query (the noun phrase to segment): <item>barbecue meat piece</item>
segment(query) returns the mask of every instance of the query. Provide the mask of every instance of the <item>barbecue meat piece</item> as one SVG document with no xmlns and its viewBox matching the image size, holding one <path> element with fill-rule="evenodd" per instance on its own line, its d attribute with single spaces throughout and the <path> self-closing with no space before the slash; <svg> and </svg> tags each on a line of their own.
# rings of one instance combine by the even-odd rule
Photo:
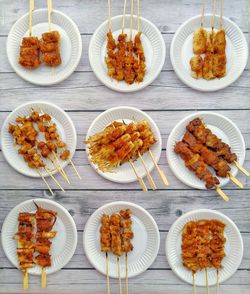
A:
<svg viewBox="0 0 250 294">
<path fill-rule="evenodd" d="M 215 53 L 213 56 L 213 73 L 215 77 L 220 78 L 224 77 L 226 74 L 226 55 L 224 54 Z"/>
<path fill-rule="evenodd" d="M 182 142 L 178 142 L 175 146 L 174 150 L 185 162 L 185 166 L 193 172 L 194 172 L 197 177 L 201 180 L 205 182 L 206 189 L 210 189 L 219 184 L 219 180 L 215 177 L 214 178 L 212 174 L 208 169 L 206 163 L 205 163 L 200 155 L 196 153 L 193 153 L 186 143 Z"/>
<path fill-rule="evenodd" d="M 61 62 L 60 49 L 60 35 L 58 31 L 50 31 L 52 32 L 47 32 L 42 34 L 42 38 L 40 41 L 40 47 L 42 55 L 42 62 L 52 67 L 60 65 L 62 61 Z"/>
<path fill-rule="evenodd" d="M 195 30 L 193 38 L 193 53 L 199 55 L 205 53 L 206 51 L 207 34 L 205 30 L 202 28 L 200 28 Z"/>
<path fill-rule="evenodd" d="M 194 56 L 190 59 L 190 63 L 192 74 L 192 76 L 196 79 L 198 79 L 202 77 L 203 69 L 203 60 L 201 56 L 199 55 L 195 56 Z"/>
<path fill-rule="evenodd" d="M 194 135 L 201 143 L 206 145 L 209 148 L 213 150 L 217 153 L 217 155 L 221 157 L 229 163 L 234 163 L 232 162 L 237 161 L 237 158 L 236 154 L 231 151 L 231 149 L 229 145 L 225 143 L 215 135 L 212 133 L 210 129 L 206 128 L 200 118 L 195 118 L 187 125 L 186 129 Z"/>
<path fill-rule="evenodd" d="M 204 59 L 202 71 L 202 75 L 205 80 L 210 80 L 215 78 L 214 74 L 213 73 L 213 57 L 212 53 L 206 53 Z"/>
<path fill-rule="evenodd" d="M 28 69 L 33 69 L 37 68 L 40 64 L 39 57 L 39 41 L 37 37 L 24 37 L 22 41 L 22 43 L 20 47 L 20 51 L 19 64 Z"/>
<path fill-rule="evenodd" d="M 214 43 L 214 53 L 223 54 L 225 54 L 226 46 L 226 35 L 224 29 L 219 30 L 216 34 L 215 32 Z"/>
<path fill-rule="evenodd" d="M 60 35 L 58 31 L 53 31 L 49 32 L 46 32 L 42 34 L 42 41 L 47 42 L 54 42 L 59 43 L 60 41 Z"/>
<path fill-rule="evenodd" d="M 213 167 L 216 172 L 217 176 L 223 177 L 227 177 L 228 173 L 231 169 L 230 167 L 225 160 L 221 159 L 217 154 L 217 153 L 209 149 L 198 141 L 193 134 L 192 134 L 188 131 L 187 130 L 183 137 L 182 141 L 188 144 L 190 149 L 195 153 L 199 153 L 206 164 L 212 167 Z"/>
</svg>

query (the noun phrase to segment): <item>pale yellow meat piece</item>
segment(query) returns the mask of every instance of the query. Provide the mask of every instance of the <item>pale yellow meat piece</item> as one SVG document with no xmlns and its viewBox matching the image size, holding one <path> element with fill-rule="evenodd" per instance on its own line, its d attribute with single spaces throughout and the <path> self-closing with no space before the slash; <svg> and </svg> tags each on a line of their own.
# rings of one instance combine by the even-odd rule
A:
<svg viewBox="0 0 250 294">
<path fill-rule="evenodd" d="M 215 77 L 213 73 L 213 54 L 208 52 L 209 53 L 205 53 L 207 54 L 205 55 L 203 64 L 202 75 L 204 79 L 209 80 L 214 79 Z"/>
<path fill-rule="evenodd" d="M 190 59 L 190 63 L 192 74 L 192 76 L 196 79 L 198 79 L 202 77 L 203 60 L 201 56 L 200 55 L 196 55 L 198 56 L 195 56 Z"/>
<path fill-rule="evenodd" d="M 202 29 L 204 28 L 200 28 L 195 30 L 193 38 L 193 53 L 196 54 L 202 54 L 206 52 L 206 48 L 207 36 L 206 30 Z"/>
</svg>

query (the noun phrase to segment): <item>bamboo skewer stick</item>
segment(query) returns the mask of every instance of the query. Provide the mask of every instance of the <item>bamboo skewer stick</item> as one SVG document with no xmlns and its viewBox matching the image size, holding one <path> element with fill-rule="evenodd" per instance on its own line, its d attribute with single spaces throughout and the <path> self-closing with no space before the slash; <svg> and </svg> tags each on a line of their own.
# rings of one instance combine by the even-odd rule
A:
<svg viewBox="0 0 250 294">
<path fill-rule="evenodd" d="M 144 181 L 139 175 L 136 169 L 132 160 L 130 159 L 129 161 L 133 169 L 138 181 L 141 186 L 141 187 L 144 192 L 148 191 L 147 187 Z"/>
<path fill-rule="evenodd" d="M 58 171 L 68 184 L 70 184 L 70 182 L 64 170 L 63 169 L 61 170 L 57 163 L 50 157 L 48 156 L 47 158 L 51 161 L 57 171 Z"/>
<path fill-rule="evenodd" d="M 66 179 L 66 181 L 70 184 L 69 178 L 68 177 L 66 173 L 61 165 L 56 153 L 53 151 L 52 152 L 52 153 L 54 157 L 56 164 L 59 170 L 61 170 L 62 173 Z"/>
<path fill-rule="evenodd" d="M 54 194 L 48 183 L 44 177 L 39 169 L 36 169 L 38 173 L 43 180 L 46 185 L 48 188 L 52 196 L 54 196 Z"/>
<path fill-rule="evenodd" d="M 118 255 L 117 259 L 118 267 L 118 273 L 119 287 L 119 294 L 122 294 L 122 285 L 121 281 L 120 266 L 120 258 Z"/>
<path fill-rule="evenodd" d="M 216 294 L 219 294 L 219 271 L 217 268 L 216 279 Z"/>
<path fill-rule="evenodd" d="M 166 176 L 163 170 L 161 169 L 160 168 L 156 161 L 154 156 L 151 150 L 149 150 L 149 153 L 152 160 L 162 180 L 165 185 L 168 186 L 169 184 Z"/>
<path fill-rule="evenodd" d="M 111 31 L 111 17 L 110 4 L 110 0 L 108 0 L 108 29 L 110 33 Z"/>
<path fill-rule="evenodd" d="M 212 34 L 214 30 L 215 15 L 216 13 L 216 0 L 214 0 L 213 14 L 212 21 Z"/>
<path fill-rule="evenodd" d="M 141 160 L 145 170 L 147 174 L 147 178 L 149 183 L 153 190 L 156 190 L 157 188 L 155 183 L 149 171 L 143 158 L 140 153 L 140 151 L 138 154 Z"/>
<path fill-rule="evenodd" d="M 28 276 L 28 271 L 26 268 L 24 272 L 23 283 L 23 288 L 24 290 L 28 289 L 29 285 Z"/>
<path fill-rule="evenodd" d="M 223 0 L 220 0 L 220 30 L 222 30 L 223 26 L 222 14 L 223 12 Z"/>
<path fill-rule="evenodd" d="M 79 179 L 82 179 L 78 171 L 77 170 L 75 165 L 71 159 L 69 159 L 70 162 L 73 168 Z"/>
<path fill-rule="evenodd" d="M 51 172 L 48 168 L 44 167 L 44 169 L 50 176 L 62 191 L 65 192 L 64 188 L 63 188 L 57 180 L 53 175 Z"/>
<path fill-rule="evenodd" d="M 216 186 L 216 190 L 215 190 L 224 201 L 227 202 L 229 201 L 229 197 L 224 193 L 218 185 Z"/>
<path fill-rule="evenodd" d="M 69 161 L 71 164 L 79 179 L 82 179 L 79 173 L 76 168 L 76 167 L 73 162 L 71 158 L 69 158 Z M 53 150 L 53 154 L 57 162 L 65 176 L 68 178 L 65 172 L 61 166 L 58 158 L 55 152 Z M 42 109 L 40 110 L 43 115 L 44 113 Z M 51 126 L 51 122 L 48 122 L 49 126 Z M 65 150 L 65 148 L 61 148 L 64 150 Z M 70 183 L 69 180 L 68 182 Z"/>
<path fill-rule="evenodd" d="M 42 270 L 41 283 L 42 288 L 46 288 L 46 279 L 47 281 L 46 276 L 46 272 L 44 267 L 42 267 Z"/>
<path fill-rule="evenodd" d="M 247 176 L 250 176 L 250 173 L 236 161 L 234 161 L 235 166 L 244 174 Z"/>
<path fill-rule="evenodd" d="M 206 4 L 206 0 L 204 0 L 203 3 L 202 9 L 201 24 L 201 28 L 203 28 L 204 24 L 204 15 Z"/>
<path fill-rule="evenodd" d="M 125 255 L 126 261 L 126 294 L 130 293 L 129 292 L 128 283 L 128 255 L 126 251 L 126 257 Z"/>
<path fill-rule="evenodd" d="M 48 15 L 48 23 L 49 31 L 51 31 L 51 20 L 52 6 L 52 0 L 47 0 Z"/>
<path fill-rule="evenodd" d="M 228 173 L 228 176 L 231 181 L 237 186 L 241 189 L 245 188 L 244 187 L 242 183 L 230 173 Z"/>
<path fill-rule="evenodd" d="M 140 0 L 137 0 L 137 31 L 140 32 Z"/>
<path fill-rule="evenodd" d="M 107 285 L 107 294 L 110 294 L 110 286 L 109 275 L 108 260 L 108 254 L 106 251 L 106 271 Z"/>
<path fill-rule="evenodd" d="M 195 274 L 196 273 L 192 272 L 193 286 L 193 288 L 194 294 L 196 294 L 196 287 L 195 278 Z"/>
<path fill-rule="evenodd" d="M 132 41 L 132 36 L 133 22 L 133 18 L 134 4 L 134 0 L 131 0 L 131 7 L 130 22 L 130 41 Z"/>
<path fill-rule="evenodd" d="M 29 35 L 31 38 L 32 34 L 32 14 L 34 10 L 34 0 L 29 0 Z"/>
<path fill-rule="evenodd" d="M 205 268 L 206 280 L 206 286 L 207 294 L 210 294 L 210 292 L 208 280 L 208 275 L 207 268 Z"/>
<path fill-rule="evenodd" d="M 124 33 L 125 21 L 126 7 L 126 0 L 124 0 L 123 14 L 122 21 L 122 35 Z"/>
</svg>

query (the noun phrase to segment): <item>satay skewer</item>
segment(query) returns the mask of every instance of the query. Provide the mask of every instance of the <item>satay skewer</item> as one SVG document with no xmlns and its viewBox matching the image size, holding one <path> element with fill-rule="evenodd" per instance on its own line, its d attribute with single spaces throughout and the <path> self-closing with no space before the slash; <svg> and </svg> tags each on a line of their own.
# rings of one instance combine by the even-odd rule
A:
<svg viewBox="0 0 250 294">
<path fill-rule="evenodd" d="M 76 168 L 76 167 L 71 159 L 69 157 L 69 161 L 71 164 L 79 179 L 81 179 L 81 177 L 79 173 Z M 53 150 L 53 154 L 58 164 L 62 170 L 62 171 L 65 175 L 67 177 L 65 172 L 61 166 L 60 165 L 59 159 L 58 158 L 55 152 Z M 52 126 L 51 122 L 49 120 L 48 125 L 51 126 Z M 43 110 L 42 109 L 40 110 L 42 114 L 44 114 Z M 65 150 L 65 148 L 62 149 Z"/>
<path fill-rule="evenodd" d="M 34 9 L 34 0 L 29 0 L 29 35 L 31 38 L 32 34 L 32 16 Z"/>
</svg>

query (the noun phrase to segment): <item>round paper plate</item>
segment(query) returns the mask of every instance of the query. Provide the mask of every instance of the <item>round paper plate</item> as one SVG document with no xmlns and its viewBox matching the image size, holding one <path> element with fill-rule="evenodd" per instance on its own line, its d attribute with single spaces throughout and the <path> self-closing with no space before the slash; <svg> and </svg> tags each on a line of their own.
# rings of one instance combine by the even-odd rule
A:
<svg viewBox="0 0 250 294">
<path fill-rule="evenodd" d="M 225 247 L 225 251 L 226 255 L 222 261 L 222 269 L 219 270 L 219 283 L 222 283 L 231 277 L 239 267 L 243 256 L 243 241 L 240 233 L 233 221 L 223 214 L 217 211 L 206 209 L 201 209 L 199 210 L 191 211 L 181 216 L 171 227 L 167 236 L 165 248 L 168 262 L 174 273 L 183 280 L 188 283 L 193 284 L 192 276 L 192 272 L 190 271 L 182 265 L 181 250 L 181 242 L 182 230 L 185 224 L 190 221 L 197 221 L 203 219 L 216 219 L 223 222 L 226 225 L 225 230 L 225 236 L 226 240 Z M 197 286 L 206 286 L 205 275 L 205 271 L 200 271 L 195 274 L 195 282 Z M 217 276 L 215 268 L 208 268 L 208 280 L 210 286 L 215 285 Z"/>
<path fill-rule="evenodd" d="M 108 21 L 106 21 L 97 28 L 91 39 L 89 47 L 89 59 L 92 69 L 99 80 L 105 85 L 111 89 L 121 92 L 132 92 L 140 90 L 152 83 L 157 77 L 159 75 L 164 64 L 166 52 L 165 44 L 162 36 L 160 32 L 154 24 L 142 17 L 140 17 L 140 27 L 142 34 L 141 39 L 145 54 L 146 72 L 143 82 L 130 85 L 123 81 L 117 81 L 110 78 L 107 74 L 107 67 L 105 62 L 108 26 Z M 111 25 L 114 38 L 116 39 L 121 32 L 122 15 L 111 18 Z M 130 33 L 129 27 L 130 19 L 130 15 L 126 15 L 125 20 L 125 27 L 124 31 L 129 37 Z M 133 39 L 136 34 L 137 19 L 134 15 L 133 22 Z"/>
<path fill-rule="evenodd" d="M 133 120 L 137 121 L 146 120 L 149 124 L 152 130 L 157 141 L 157 143 L 152 146 L 151 150 L 155 156 L 156 161 L 158 162 L 160 157 L 162 145 L 161 137 L 160 132 L 157 126 L 150 116 L 149 116 L 144 112 L 138 109 L 131 107 L 123 106 L 109 109 L 98 116 L 92 123 L 87 133 L 87 138 L 92 135 L 103 130 L 106 126 L 114 121 L 120 121 L 124 120 L 127 124 Z M 127 183 L 137 181 L 137 178 L 130 164 L 127 162 L 120 166 L 113 172 L 103 172 L 98 169 L 96 165 L 91 162 L 91 156 L 88 156 L 90 162 L 93 167 L 100 175 L 109 180 L 119 183 Z M 146 176 L 146 172 L 141 161 L 142 160 L 136 160 L 134 164 L 139 175 L 142 177 Z M 144 152 L 143 157 L 149 170 L 149 171 L 153 171 L 154 165 L 149 154 Z M 88 154 L 88 147 L 87 152 Z"/>
<path fill-rule="evenodd" d="M 87 222 L 84 230 L 83 241 L 84 248 L 86 255 L 93 267 L 103 274 L 106 274 L 106 264 L 105 262 L 106 258 L 105 253 L 101 252 L 100 245 L 100 222 L 103 213 L 107 214 L 111 214 L 128 208 L 132 211 L 131 215 L 132 219 L 132 229 L 134 233 L 134 239 L 131 241 L 134 247 L 133 251 L 128 253 L 128 276 L 131 277 L 137 276 L 148 269 L 155 259 L 159 250 L 160 241 L 160 237 L 157 225 L 152 216 L 143 208 L 135 204 L 128 202 L 118 201 L 103 206 L 96 210 L 90 217 Z M 109 264 L 109 277 L 118 278 L 117 265 L 117 257 L 111 253 L 108 254 Z M 123 255 L 120 260 L 121 266 L 121 277 L 125 279 L 125 256 Z"/>
<path fill-rule="evenodd" d="M 23 67 L 18 63 L 21 42 L 23 37 L 28 35 L 28 23 L 29 15 L 28 13 L 23 16 L 14 24 L 9 33 L 7 41 L 7 54 L 10 64 L 16 73 L 25 80 L 31 83 L 43 86 L 51 85 L 59 83 L 69 77 L 74 71 L 79 63 L 82 51 L 82 43 L 80 33 L 75 23 L 67 16 L 63 13 L 53 9 L 51 16 L 51 30 L 55 30 L 59 31 L 61 39 L 60 42 L 60 49 L 62 62 L 59 66 L 51 68 L 51 67 L 41 64 L 36 70 L 30 70 Z M 49 31 L 48 30 L 48 14 L 47 9 L 38 9 L 33 12 L 33 20 L 32 35 L 37 36 L 40 40 L 42 33 Z"/>
<path fill-rule="evenodd" d="M 181 140 L 186 130 L 186 125 L 192 120 L 197 117 L 202 119 L 209 129 L 226 143 L 230 145 L 233 153 L 234 151 L 237 156 L 237 160 L 242 166 L 245 158 L 245 143 L 242 135 L 240 131 L 236 125 L 230 120 L 224 116 L 217 113 L 211 112 L 197 112 L 190 115 L 181 120 L 174 128 L 171 132 L 168 139 L 166 151 L 167 157 L 168 162 L 170 167 L 177 178 L 187 185 L 193 188 L 202 189 L 206 189 L 205 184 L 195 176 L 195 174 L 185 167 L 185 163 L 180 157 L 179 155 L 174 152 L 174 146 L 177 142 Z M 225 186 L 229 181 L 229 177 L 225 178 L 217 177 L 220 181 L 220 187 Z M 231 169 L 230 173 L 236 176 L 238 172 L 238 170 L 235 165 L 230 165 Z"/>
<path fill-rule="evenodd" d="M 189 19 L 179 27 L 174 36 L 171 44 L 170 53 L 171 61 L 174 69 L 178 77 L 188 86 L 197 90 L 204 91 L 214 91 L 222 89 L 228 86 L 237 80 L 242 73 L 247 63 L 248 55 L 248 46 L 245 37 L 239 27 L 233 22 L 227 18 L 223 17 L 223 27 L 226 33 L 226 41 L 227 71 L 226 76 L 220 79 L 207 80 L 201 79 L 196 80 L 192 76 L 189 62 L 192 56 L 194 56 L 193 51 L 193 34 L 195 30 L 200 27 L 201 17 L 199 15 Z M 205 14 L 204 28 L 211 31 L 212 14 Z M 220 18 L 217 14 L 215 17 L 215 30 L 219 29 L 220 25 Z"/>
<path fill-rule="evenodd" d="M 11 112 L 4 122 L 1 132 L 1 141 L 2 151 L 4 156 L 7 161 L 14 169 L 23 174 L 27 176 L 34 177 L 41 177 L 36 170 L 28 167 L 27 163 L 26 163 L 21 155 L 17 153 L 19 146 L 14 144 L 14 140 L 12 136 L 8 131 L 9 123 L 16 124 L 15 120 L 18 116 L 22 116 L 21 117 L 30 115 L 33 109 L 39 112 L 42 110 L 45 113 L 47 113 L 52 116 L 52 122 L 56 123 L 58 132 L 61 138 L 67 145 L 67 147 L 70 151 L 70 159 L 72 158 L 75 152 L 77 139 L 76 132 L 74 125 L 71 119 L 66 112 L 54 104 L 46 102 L 40 101 L 34 101 L 23 104 L 15 109 L 13 112 Z M 49 169 L 51 169 L 53 174 L 58 172 L 53 165 L 50 160 L 43 159 Z M 65 161 L 62 160 L 58 157 L 60 164 L 63 168 L 68 165 L 69 159 Z M 40 170 L 44 177 L 49 176 L 47 172 L 43 170 Z M 44 136 L 40 134 L 38 137 L 38 140 L 44 140 Z"/>
<path fill-rule="evenodd" d="M 63 267 L 69 262 L 73 255 L 75 251 L 77 243 L 77 233 L 76 226 L 73 219 L 66 209 L 62 206 L 54 201 L 43 199 L 38 198 L 25 201 L 13 208 L 7 216 L 3 224 L 2 229 L 2 233 L 1 238 L 3 249 L 7 257 L 14 266 L 18 268 L 19 266 L 16 251 L 17 245 L 17 241 L 13 239 L 13 237 L 17 231 L 18 227 L 18 214 L 21 212 L 26 212 L 33 213 L 37 210 L 34 202 L 40 206 L 44 208 L 52 210 L 57 212 L 57 219 L 55 224 L 53 228 L 54 231 L 57 231 L 57 235 L 52 241 L 51 253 L 52 263 L 51 267 L 46 267 L 45 269 L 47 274 L 53 273 L 59 270 Z M 29 269 L 29 274 L 40 275 L 42 271 L 40 266 L 36 265 L 35 267 Z"/>
</svg>

